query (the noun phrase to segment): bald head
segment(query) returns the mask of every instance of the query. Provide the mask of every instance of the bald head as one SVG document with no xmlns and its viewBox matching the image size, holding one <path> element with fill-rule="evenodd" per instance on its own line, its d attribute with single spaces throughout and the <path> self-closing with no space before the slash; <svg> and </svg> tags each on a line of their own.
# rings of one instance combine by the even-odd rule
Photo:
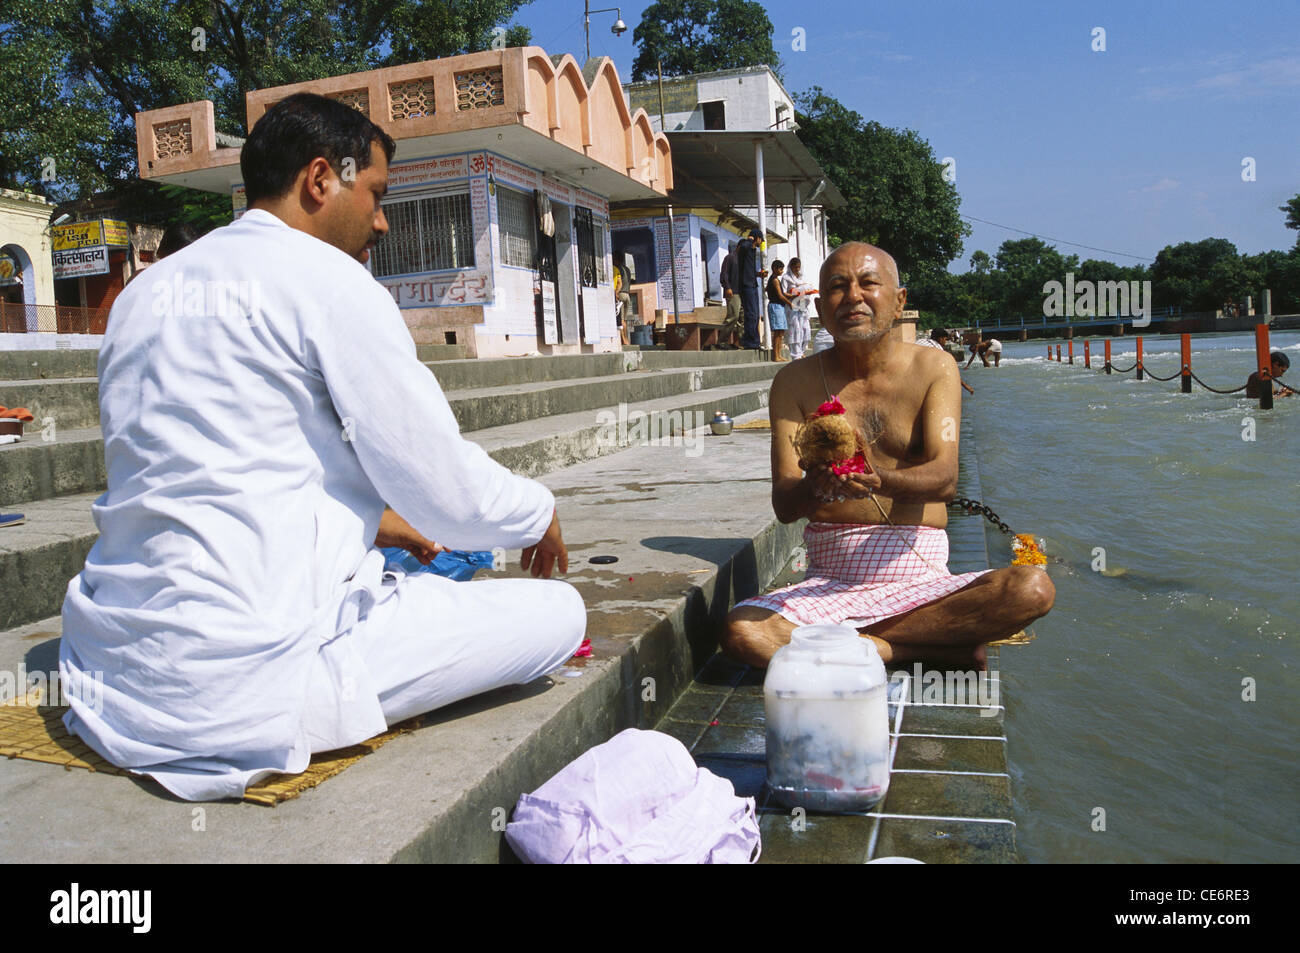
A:
<svg viewBox="0 0 1300 953">
<path fill-rule="evenodd" d="M 899 275 L 896 263 L 892 256 L 886 251 L 868 243 L 855 241 L 842 244 L 832 251 L 823 263 L 819 275 L 819 287 L 827 285 L 828 277 L 835 271 L 845 272 L 854 278 L 860 272 L 863 265 L 873 269 L 883 278 L 887 276 L 893 288 L 899 287 Z"/>
<path fill-rule="evenodd" d="M 887 334 L 906 302 L 906 291 L 900 288 L 897 266 L 892 256 L 878 247 L 862 242 L 850 242 L 836 248 L 822 265 L 819 276 L 819 296 L 814 303 L 824 327 L 837 342 L 874 344 Z"/>
</svg>

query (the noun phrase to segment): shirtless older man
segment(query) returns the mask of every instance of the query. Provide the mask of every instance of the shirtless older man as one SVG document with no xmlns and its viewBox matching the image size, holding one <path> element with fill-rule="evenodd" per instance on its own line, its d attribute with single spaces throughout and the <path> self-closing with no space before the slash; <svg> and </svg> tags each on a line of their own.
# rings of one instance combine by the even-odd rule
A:
<svg viewBox="0 0 1300 953">
<path fill-rule="evenodd" d="M 926 661 L 943 665 L 984 667 L 986 643 L 1013 634 L 1051 609 L 1055 589 L 1042 569 L 1021 566 L 953 576 L 947 570 L 946 503 L 954 498 L 958 471 L 958 429 L 961 407 L 958 366 L 946 354 L 897 342 L 888 332 L 907 301 L 892 256 L 872 245 L 851 242 L 836 249 L 821 268 L 817 309 L 835 347 L 790 364 L 775 377 L 771 392 L 773 507 L 782 523 L 807 517 L 808 577 L 801 583 L 739 604 L 729 616 L 722 646 L 727 655 L 749 664 L 766 665 L 797 625 L 821 622 L 850 623 L 873 640 L 886 662 Z M 823 403 L 837 396 L 868 442 L 866 474 L 836 475 L 822 465 L 805 474 L 792 443 L 797 427 Z"/>
</svg>

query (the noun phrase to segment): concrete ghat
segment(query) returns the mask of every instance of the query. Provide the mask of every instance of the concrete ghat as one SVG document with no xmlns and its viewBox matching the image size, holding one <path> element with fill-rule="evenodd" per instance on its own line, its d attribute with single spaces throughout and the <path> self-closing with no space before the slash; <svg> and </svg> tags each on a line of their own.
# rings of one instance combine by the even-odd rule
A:
<svg viewBox="0 0 1300 953">
<path fill-rule="evenodd" d="M 684 446 L 681 437 L 561 470 L 541 479 L 556 492 L 573 562 L 569 578 L 587 601 L 594 656 L 533 684 L 468 699 L 439 713 L 434 723 L 396 740 L 304 796 L 273 809 L 231 802 L 197 805 L 172 799 L 151 783 L 16 760 L 0 760 L 0 860 L 58 862 L 496 861 L 507 855 L 499 828 L 521 792 L 534 789 L 569 760 L 628 726 L 654 726 L 714 649 L 717 627 L 732 602 L 758 592 L 777 572 L 798 540 L 798 527 L 776 524 L 770 510 L 766 431 L 737 431 L 724 439 L 700 434 L 698 443 Z M 0 669 L 56 669 L 58 617 L 7 631 L 0 643 Z M 592 555 L 617 555 L 612 566 L 587 563 Z"/>
<path fill-rule="evenodd" d="M 856 815 L 797 815 L 767 799 L 764 783 L 766 777 L 763 672 L 733 663 L 719 655 L 713 657 L 657 727 L 686 743 L 700 765 L 732 781 L 739 795 L 758 798 L 763 846 L 762 863 L 861 863 L 878 857 L 904 856 L 930 863 L 1014 863 L 1017 857 L 1004 727 L 1004 706 L 998 674 L 998 649 L 989 649 L 988 707 L 943 704 L 954 699 L 912 690 L 890 704 L 894 759 L 888 795 L 873 811 Z M 949 508 L 950 570 L 956 574 L 990 567 L 982 518 Z M 963 420 L 958 495 L 980 499 L 979 467 L 969 423 Z M 773 582 L 772 589 L 803 577 L 788 565 Z M 902 666 L 889 674 L 915 673 L 913 666 Z"/>
</svg>

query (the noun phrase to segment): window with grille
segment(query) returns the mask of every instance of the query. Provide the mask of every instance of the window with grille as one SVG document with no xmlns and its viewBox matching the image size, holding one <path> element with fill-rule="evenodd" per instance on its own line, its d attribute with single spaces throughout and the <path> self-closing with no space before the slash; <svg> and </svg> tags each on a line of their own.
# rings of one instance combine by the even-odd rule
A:
<svg viewBox="0 0 1300 953">
<path fill-rule="evenodd" d="M 384 212 L 389 224 L 389 233 L 375 245 L 373 252 L 372 273 L 377 277 L 475 267 L 473 225 L 468 191 L 391 202 L 384 205 Z"/>
<path fill-rule="evenodd" d="M 499 241 L 503 264 L 532 268 L 536 254 L 536 236 L 535 229 L 536 207 L 532 195 L 497 185 L 496 193 L 498 211 Z"/>
<path fill-rule="evenodd" d="M 602 222 L 598 221 L 593 224 L 597 279 L 601 284 L 609 283 L 606 249 L 606 225 Z"/>
<path fill-rule="evenodd" d="M 591 210 L 578 206 L 575 210 L 575 226 L 581 284 L 586 287 L 596 287 L 597 283 L 593 219 Z"/>
</svg>

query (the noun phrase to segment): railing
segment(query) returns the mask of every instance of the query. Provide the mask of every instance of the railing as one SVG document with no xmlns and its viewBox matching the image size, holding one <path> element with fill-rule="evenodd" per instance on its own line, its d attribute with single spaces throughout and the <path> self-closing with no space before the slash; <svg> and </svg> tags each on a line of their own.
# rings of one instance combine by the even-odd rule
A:
<svg viewBox="0 0 1300 953">
<path fill-rule="evenodd" d="M 109 312 L 107 308 L 97 309 L 57 305 L 35 305 L 0 302 L 0 333 L 61 333 L 103 334 L 106 328 Z"/>
<path fill-rule="evenodd" d="M 1031 329 L 1058 328 L 1076 326 L 1132 324 L 1133 316 L 1076 315 L 1070 318 L 1038 315 L 1031 317 L 1020 316 L 991 318 L 983 321 L 975 322 L 975 326 L 986 328 L 1009 329 Z M 1153 324 L 1171 320 L 1204 317 L 1209 317 L 1211 312 L 1185 312 L 1179 306 L 1151 310 L 1149 317 Z"/>
</svg>

